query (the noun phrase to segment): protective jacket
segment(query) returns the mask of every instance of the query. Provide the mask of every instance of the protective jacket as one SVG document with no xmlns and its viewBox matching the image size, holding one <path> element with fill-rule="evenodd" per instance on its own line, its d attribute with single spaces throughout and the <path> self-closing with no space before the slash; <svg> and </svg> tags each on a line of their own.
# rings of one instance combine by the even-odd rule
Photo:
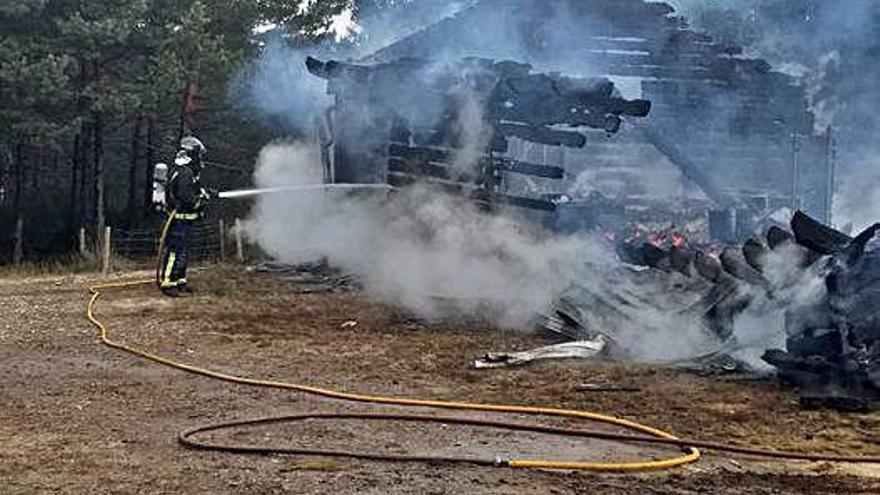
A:
<svg viewBox="0 0 880 495">
<path fill-rule="evenodd" d="M 181 220 L 198 220 L 201 216 L 208 198 L 208 193 L 201 183 L 200 174 L 188 165 L 177 167 L 170 178 L 168 192 L 168 210 L 177 212 L 175 218 Z"/>
</svg>

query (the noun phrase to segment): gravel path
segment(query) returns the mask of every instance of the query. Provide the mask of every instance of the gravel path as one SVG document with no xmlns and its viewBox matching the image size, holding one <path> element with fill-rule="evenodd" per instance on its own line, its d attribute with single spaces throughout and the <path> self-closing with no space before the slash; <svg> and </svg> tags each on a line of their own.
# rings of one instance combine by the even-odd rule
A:
<svg viewBox="0 0 880 495">
<path fill-rule="evenodd" d="M 764 463 L 711 456 L 697 465 L 672 472 L 623 477 L 437 465 L 410 465 L 306 458 L 237 456 L 190 451 L 177 446 L 176 435 L 183 428 L 218 420 L 315 410 L 372 410 L 365 407 L 268 390 L 231 386 L 161 368 L 99 346 L 83 315 L 88 278 L 71 276 L 0 280 L 0 441 L 0 494 L 86 494 L 127 493 L 150 494 L 400 493 L 537 494 L 565 493 L 778 494 L 880 494 L 880 473 L 876 467 Z M 770 383 L 737 384 L 650 368 L 606 363 L 553 363 L 512 370 L 472 370 L 470 363 L 487 350 L 526 349 L 543 343 L 530 335 L 474 327 L 424 328 L 395 311 L 352 295 L 297 294 L 290 283 L 229 268 L 214 268 L 196 275 L 202 290 L 196 298 L 178 301 L 163 299 L 152 290 L 139 289 L 108 295 L 98 311 L 120 338 L 183 360 L 242 374 L 283 379 L 355 391 L 431 398 L 584 408 L 629 417 L 688 436 L 745 443 L 774 444 L 784 448 L 870 454 L 880 454 L 880 416 L 852 415 L 799 410 L 793 396 Z M 233 433 L 236 441 L 420 453 L 541 456 L 551 454 L 570 459 L 627 459 L 664 453 L 605 442 L 574 442 L 553 437 L 441 426 L 316 422 L 300 425 Z M 577 384 L 600 381 L 638 382 L 640 393 L 577 393 Z"/>
</svg>

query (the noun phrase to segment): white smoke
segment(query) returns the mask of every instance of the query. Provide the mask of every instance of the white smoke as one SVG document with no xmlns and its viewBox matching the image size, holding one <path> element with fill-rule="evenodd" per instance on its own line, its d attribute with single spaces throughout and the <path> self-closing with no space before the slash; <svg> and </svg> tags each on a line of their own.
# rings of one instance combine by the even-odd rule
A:
<svg viewBox="0 0 880 495">
<path fill-rule="evenodd" d="M 827 313 L 818 308 L 827 297 L 826 274 L 823 263 L 818 263 L 809 268 L 803 268 L 803 249 L 794 245 L 778 247 L 765 257 L 763 274 L 773 288 L 772 295 L 760 290 L 755 290 L 751 301 L 744 311 L 736 316 L 734 323 L 734 336 L 736 340 L 737 350 L 733 355 L 759 370 L 771 368 L 760 359 L 767 349 L 786 349 L 786 339 L 791 331 L 800 331 L 807 326 L 821 326 L 820 318 Z"/>
<path fill-rule="evenodd" d="M 327 28 L 317 33 L 330 35 L 331 40 L 310 43 L 289 32 L 289 27 L 273 23 L 260 26 L 254 33 L 261 36 L 259 57 L 242 68 L 236 75 L 231 91 L 233 100 L 257 112 L 275 129 L 301 134 L 314 127 L 315 121 L 332 102 L 326 91 L 326 82 L 308 73 L 305 64 L 306 57 L 356 60 L 442 19 L 456 14 L 470 5 L 471 1 L 419 0 L 402 0 L 393 5 L 347 8 L 332 17 Z M 311 9 L 321 9 L 318 0 L 304 0 L 300 4 L 300 15 Z"/>
<path fill-rule="evenodd" d="M 551 236 L 512 215 L 483 213 L 471 201 L 418 186 L 389 193 L 374 188 L 355 193 L 337 190 L 292 191 L 260 196 L 245 227 L 249 238 L 277 260 L 292 264 L 326 261 L 360 277 L 367 295 L 427 319 L 476 318 L 507 328 L 522 328 L 531 324 L 537 314 L 546 312 L 562 295 L 579 303 L 588 329 L 609 335 L 628 358 L 649 361 L 692 358 L 720 348 L 720 341 L 705 327 L 700 314 L 687 311 L 704 293 L 681 288 L 696 283 L 676 275 L 650 270 L 640 274 L 624 267 L 604 243 L 590 237 Z M 795 308 L 804 315 L 825 296 L 824 274 L 801 268 L 795 247 L 775 251 L 766 258 L 765 276 L 776 289 L 771 298 L 756 289 L 749 307 L 735 318 L 736 356 L 757 367 L 764 366 L 759 357 L 769 348 L 784 348 L 786 311 Z M 265 188 L 318 185 L 323 183 L 319 147 L 311 142 L 270 144 L 261 151 L 256 170 L 256 187 Z"/>
<path fill-rule="evenodd" d="M 880 220 L 880 152 L 872 158 L 865 158 L 857 162 L 839 181 L 834 205 L 835 209 L 834 216 L 836 225 L 856 233 L 861 231 Z"/>
<path fill-rule="evenodd" d="M 326 82 L 309 74 L 304 62 L 307 56 L 322 53 L 322 47 L 316 47 L 307 50 L 290 46 L 282 37 L 273 37 L 263 48 L 259 59 L 243 68 L 237 75 L 231 89 L 233 100 L 257 112 L 273 127 L 298 132 L 302 132 L 314 127 L 316 118 L 333 101 L 326 93 Z"/>
<path fill-rule="evenodd" d="M 473 171 L 487 148 L 492 137 L 493 129 L 486 121 L 484 112 L 485 102 L 471 92 L 465 92 L 466 96 L 459 103 L 458 117 L 454 125 L 453 132 L 459 136 L 458 148 L 453 159 L 452 168 L 460 173 Z"/>
<path fill-rule="evenodd" d="M 572 282 L 585 277 L 586 261 L 610 257 L 588 239 L 571 237 L 548 237 L 507 215 L 492 215 L 481 212 L 469 201 L 420 187 L 416 187 L 386 195 L 344 193 L 329 191 L 266 195 L 259 199 L 251 219 L 246 223 L 249 236 L 271 255 L 284 262 L 299 263 L 324 259 L 361 277 L 368 293 L 390 303 L 398 304 L 423 317 L 434 318 L 458 315 L 492 317 L 494 323 L 507 327 L 520 327 L 549 306 Z M 296 143 L 268 145 L 260 154 L 256 175 L 257 187 L 269 187 L 320 184 L 322 180 L 318 148 L 312 144 Z"/>
<path fill-rule="evenodd" d="M 810 110 L 816 115 L 817 130 L 821 132 L 829 125 L 834 127 L 837 140 L 837 175 L 839 182 L 834 208 L 835 225 L 854 224 L 856 231 L 877 221 L 880 216 L 879 200 L 880 176 L 877 172 L 880 137 L 880 122 L 876 111 L 880 97 L 877 84 L 879 55 L 877 31 L 880 24 L 880 3 L 876 0 L 849 0 L 842 2 L 815 0 L 788 1 L 780 0 L 668 0 L 671 4 L 690 19 L 698 29 L 707 29 L 713 36 L 728 37 L 746 46 L 747 54 L 764 58 L 774 65 L 774 69 L 797 77 L 806 88 L 812 101 Z"/>
</svg>

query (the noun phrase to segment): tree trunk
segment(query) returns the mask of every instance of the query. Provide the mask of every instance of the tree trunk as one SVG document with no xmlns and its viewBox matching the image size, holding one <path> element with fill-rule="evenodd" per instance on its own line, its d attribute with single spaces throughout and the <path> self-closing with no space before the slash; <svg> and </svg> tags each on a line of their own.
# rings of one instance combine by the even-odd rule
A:
<svg viewBox="0 0 880 495">
<path fill-rule="evenodd" d="M 28 167 L 28 171 L 30 174 L 30 190 L 35 192 L 39 191 L 39 176 L 40 172 L 43 168 L 44 163 L 43 162 L 45 153 L 43 149 L 39 147 L 36 147 L 37 155 L 35 160 L 32 155 L 30 167 Z"/>
<path fill-rule="evenodd" d="M 22 195 L 23 191 L 22 182 L 23 184 L 24 151 L 24 145 L 21 143 L 17 143 L 15 148 L 14 169 L 14 179 L 15 183 L 13 204 L 16 215 L 20 214 L 23 206 Z"/>
<path fill-rule="evenodd" d="M 23 231 L 24 223 L 24 210 L 23 197 L 24 189 L 23 185 L 24 179 L 24 146 L 21 142 L 16 145 L 15 158 L 15 180 L 14 207 L 16 222 L 13 251 L 13 264 L 18 265 L 22 262 L 23 256 L 24 235 Z"/>
<path fill-rule="evenodd" d="M 71 161 L 71 179 L 69 193 L 69 227 L 72 233 L 76 233 L 80 226 L 80 222 L 78 216 L 79 209 L 78 204 L 78 191 L 79 177 L 81 165 L 80 157 L 82 142 L 81 132 L 74 137 Z"/>
<path fill-rule="evenodd" d="M 100 112 L 93 113 L 94 121 L 94 183 L 95 205 L 95 221 L 96 235 L 100 238 L 103 234 L 106 225 L 105 210 L 105 185 L 103 151 L 103 118 Z"/>
<path fill-rule="evenodd" d="M 102 236 L 106 225 L 105 210 L 105 178 L 103 148 L 103 141 L 104 125 L 102 112 L 98 110 L 93 111 L 94 127 L 94 182 L 95 204 L 95 219 L 96 235 L 100 243 L 103 242 Z M 98 61 L 94 60 L 94 81 L 100 80 L 100 69 Z"/>
<path fill-rule="evenodd" d="M 150 210 L 152 206 L 153 168 L 156 164 L 156 125 L 155 116 L 149 115 L 147 118 L 147 131 L 146 158 L 147 164 L 144 179 L 144 186 L 145 194 L 143 206 L 145 212 Z"/>
<path fill-rule="evenodd" d="M 13 257 L 12 262 L 15 267 L 21 264 L 23 260 L 24 230 L 24 218 L 23 213 L 19 211 L 16 222 L 14 241 Z"/>
<path fill-rule="evenodd" d="M 87 165 L 86 156 L 86 151 L 88 144 L 86 138 L 86 126 L 81 122 L 73 143 L 73 163 L 72 167 L 71 204 L 70 220 L 74 231 L 81 234 L 84 224 L 86 204 L 86 194 L 85 190 Z M 83 95 L 87 78 L 87 68 L 85 59 L 78 58 L 79 74 L 76 85 L 76 115 L 84 115 L 84 106 Z"/>
<path fill-rule="evenodd" d="M 178 142 L 187 135 L 192 133 L 193 122 L 195 110 L 195 105 L 194 101 L 195 97 L 196 87 L 193 82 L 188 81 L 186 85 L 181 103 L 180 117 L 178 133 Z"/>
<path fill-rule="evenodd" d="M 81 226 L 85 226 L 90 220 L 90 209 L 89 207 L 91 198 L 90 189 L 86 186 L 90 183 L 89 179 L 90 163 L 89 151 L 92 146 L 93 126 L 89 125 L 83 124 L 82 135 L 82 140 L 80 148 L 80 164 L 79 191 L 80 199 L 78 216 Z"/>
<path fill-rule="evenodd" d="M 142 210 L 138 207 L 139 203 L 137 200 L 138 190 L 138 162 L 141 154 L 140 147 L 141 130 L 143 126 L 144 117 L 140 114 L 136 120 L 133 131 L 132 140 L 132 153 L 129 172 L 128 223 L 130 227 L 134 226 L 141 217 Z"/>
</svg>

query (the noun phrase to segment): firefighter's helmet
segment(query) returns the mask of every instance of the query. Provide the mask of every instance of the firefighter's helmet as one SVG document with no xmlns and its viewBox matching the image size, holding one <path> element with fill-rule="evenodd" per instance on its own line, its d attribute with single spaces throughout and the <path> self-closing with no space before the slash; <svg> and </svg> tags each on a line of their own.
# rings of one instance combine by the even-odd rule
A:
<svg viewBox="0 0 880 495">
<path fill-rule="evenodd" d="M 208 151 L 202 143 L 197 137 L 193 136 L 188 136 L 180 140 L 180 149 L 184 150 L 190 155 L 194 154 L 198 154 L 198 156 L 204 156 Z"/>
<path fill-rule="evenodd" d="M 188 156 L 194 159 L 203 157 L 207 152 L 206 148 L 200 140 L 193 136 L 187 136 L 182 139 L 180 143 L 180 149 L 186 152 Z"/>
<path fill-rule="evenodd" d="M 189 166 L 197 170 L 204 166 L 202 159 L 206 152 L 206 148 L 200 140 L 193 136 L 187 136 L 180 140 L 180 148 L 174 161 L 177 166 Z"/>
</svg>

